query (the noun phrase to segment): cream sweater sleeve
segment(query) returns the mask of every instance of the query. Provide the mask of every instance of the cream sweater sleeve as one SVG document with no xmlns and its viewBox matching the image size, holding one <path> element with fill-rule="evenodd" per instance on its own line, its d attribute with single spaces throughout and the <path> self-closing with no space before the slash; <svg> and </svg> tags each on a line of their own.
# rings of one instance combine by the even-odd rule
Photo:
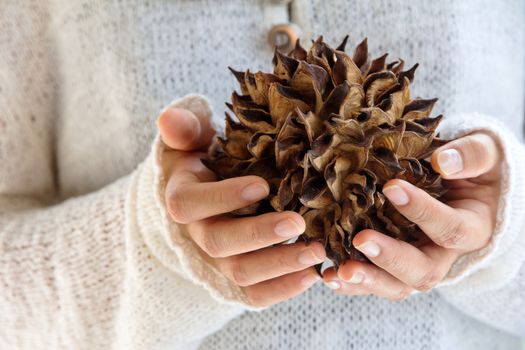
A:
<svg viewBox="0 0 525 350">
<path fill-rule="evenodd" d="M 444 122 L 442 132 L 443 138 L 452 139 L 478 130 L 492 132 L 497 138 L 502 148 L 504 157 L 502 167 L 501 188 L 495 230 L 489 243 L 486 247 L 478 251 L 465 255 L 457 261 L 438 290 L 449 302 L 465 313 L 483 322 L 521 337 L 525 337 L 525 319 L 522 314 L 525 308 L 525 147 L 514 136 L 511 131 L 494 118 L 476 113 L 470 113 L 454 116 Z"/>
<path fill-rule="evenodd" d="M 179 237 L 177 227 L 168 220 L 162 201 L 162 182 L 159 165 L 162 143 L 156 140 L 147 159 L 130 174 L 95 192 L 57 203 L 53 135 L 57 124 L 58 104 L 53 60 L 48 40 L 48 13 L 44 2 L 37 1 L 15 2 L 10 7 L 9 2 L 0 6 L 0 206 L 0 349 L 192 349 L 207 335 L 216 330 L 244 310 L 235 300 L 240 296 L 214 270 L 207 268 L 190 253 L 186 262 L 180 259 L 180 250 L 191 245 L 189 241 L 173 246 Z M 208 273 L 202 279 L 223 287 L 223 296 L 218 300 L 210 294 L 211 284 L 195 282 L 199 269 Z M 182 107 L 207 109 L 205 101 L 196 97 L 189 97 L 178 102 Z"/>
<path fill-rule="evenodd" d="M 4 194 L 0 196 L 3 203 L 0 222 L 0 348 L 32 349 L 39 348 L 89 349 L 98 348 L 139 349 L 189 349 L 200 340 L 240 313 L 243 309 L 234 301 L 235 289 L 229 289 L 224 278 L 189 255 L 187 261 L 182 261 L 176 250 L 182 250 L 183 242 L 176 247 L 173 242 L 178 240 L 178 230 L 167 218 L 160 196 L 162 189 L 159 176 L 156 150 L 162 148 L 157 140 L 153 150 L 146 160 L 130 175 L 96 192 L 49 206 L 39 206 L 36 199 L 29 196 L 20 197 Z M 209 275 L 202 279 L 223 286 L 223 296 L 218 300 L 209 295 L 211 288 L 207 282 L 194 283 L 199 267 Z M 6 168 L 1 167 L 2 188 L 9 188 L 10 180 L 17 181 L 17 173 L 5 173 Z M 10 152 L 9 157 L 18 157 L 17 153 Z"/>
<path fill-rule="evenodd" d="M 156 140 L 153 149 L 147 159 L 130 175 L 96 192 L 47 207 L 39 206 L 28 195 L 22 199 L 2 194 L 3 208 L 0 217 L 0 348 L 49 348 L 80 349 L 107 348 L 130 349 L 187 349 L 240 313 L 243 309 L 234 301 L 240 298 L 235 289 L 228 286 L 226 279 L 195 257 L 181 260 L 178 252 L 192 242 L 182 242 L 177 228 L 167 217 L 162 200 L 162 186 L 157 155 L 163 144 Z M 16 180 L 17 174 L 5 174 L 6 168 L 0 168 L 3 188 L 9 188 L 10 179 Z M 210 296 L 210 283 L 223 287 L 222 296 L 217 299 Z M 204 271 L 208 274 L 200 278 L 203 282 L 195 284 L 196 276 Z M 182 106 L 188 101 L 197 101 L 194 96 L 179 101 Z M 15 152 L 8 157 L 18 157 Z"/>
</svg>

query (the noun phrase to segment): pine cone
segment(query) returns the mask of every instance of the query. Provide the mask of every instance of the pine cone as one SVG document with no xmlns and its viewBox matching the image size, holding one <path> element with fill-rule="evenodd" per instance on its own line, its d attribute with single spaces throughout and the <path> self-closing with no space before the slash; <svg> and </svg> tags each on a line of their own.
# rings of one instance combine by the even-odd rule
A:
<svg viewBox="0 0 525 350">
<path fill-rule="evenodd" d="M 225 138 L 218 138 L 209 158 L 204 163 L 222 179 L 248 175 L 261 176 L 269 182 L 272 192 L 267 199 L 231 214 L 239 216 L 259 214 L 272 211 L 292 210 L 301 214 L 306 222 L 306 231 L 298 238 L 307 242 L 316 241 L 323 243 L 328 255 L 336 267 L 348 259 L 365 260 L 364 256 L 352 246 L 352 237 L 362 229 L 371 228 L 407 242 L 417 241 L 425 237 L 417 226 L 403 217 L 389 202 L 381 192 L 383 184 L 395 177 L 410 182 L 438 199 L 445 191 L 440 178 L 426 159 L 445 142 L 436 137 L 435 131 L 443 116 L 429 118 L 431 111 L 437 99 L 410 99 L 409 87 L 418 64 L 403 72 L 404 60 L 386 64 L 387 54 L 369 62 L 366 38 L 356 47 L 351 59 L 344 51 L 348 35 L 336 49 L 329 47 L 320 36 L 308 52 L 297 42 L 295 47 L 287 56 L 275 51 L 273 74 L 261 72 L 240 72 L 230 68 L 240 85 L 242 96 L 233 91 L 231 104 L 227 104 L 237 118 L 237 122 L 226 112 Z"/>
</svg>

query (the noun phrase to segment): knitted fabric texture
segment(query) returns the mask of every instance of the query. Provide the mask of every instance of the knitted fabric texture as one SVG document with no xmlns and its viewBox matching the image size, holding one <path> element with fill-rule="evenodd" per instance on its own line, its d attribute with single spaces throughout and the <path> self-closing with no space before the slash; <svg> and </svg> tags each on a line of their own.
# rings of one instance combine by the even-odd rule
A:
<svg viewBox="0 0 525 350">
<path fill-rule="evenodd" d="M 421 64 L 414 86 L 414 96 L 440 96 L 435 112 L 447 115 L 442 136 L 455 137 L 477 130 L 491 130 L 499 139 L 505 153 L 504 172 L 496 232 L 487 248 L 459 259 L 441 288 L 395 304 L 372 296 L 341 297 L 319 284 L 297 298 L 263 310 L 248 312 L 240 290 L 198 257 L 191 242 L 183 239 L 164 208 L 161 163 L 164 146 L 155 136 L 155 117 L 173 99 L 198 92 L 211 102 L 194 95 L 175 101 L 176 105 L 213 118 L 220 126 L 224 103 L 236 85 L 226 66 L 255 71 L 269 68 L 273 50 L 265 40 L 273 18 L 275 1 L 213 0 L 175 1 L 5 0 L 0 10 L 0 281 L 0 349 L 370 349 L 512 349 L 519 346 L 519 336 L 525 335 L 524 211 L 525 207 L 525 152 L 520 142 L 524 112 L 523 103 L 525 75 L 523 42 L 525 4 L 519 0 L 496 2 L 485 0 L 409 2 L 398 0 L 351 1 L 293 0 L 290 4 L 291 19 L 301 28 L 303 44 L 322 33 L 329 42 L 339 42 L 347 32 L 354 43 L 368 35 L 373 55 L 387 50 L 393 60 L 399 56 Z"/>
</svg>

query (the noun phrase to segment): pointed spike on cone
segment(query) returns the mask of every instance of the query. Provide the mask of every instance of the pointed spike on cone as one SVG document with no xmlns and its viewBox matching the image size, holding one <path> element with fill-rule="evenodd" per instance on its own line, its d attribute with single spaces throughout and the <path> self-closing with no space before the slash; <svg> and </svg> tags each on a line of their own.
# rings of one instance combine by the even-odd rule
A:
<svg viewBox="0 0 525 350">
<path fill-rule="evenodd" d="M 300 40 L 298 37 L 295 43 L 294 48 L 292 51 L 292 52 L 295 51 L 305 51 L 305 49 L 301 46 L 300 41 Z"/>
<path fill-rule="evenodd" d="M 395 62 L 397 63 L 390 68 L 389 68 L 393 73 L 397 75 L 398 74 L 403 70 L 405 62 L 403 59 L 399 58 L 397 59 L 399 60 Z"/>
<path fill-rule="evenodd" d="M 372 61 L 368 70 L 367 74 L 371 74 L 385 69 L 386 65 L 385 66 L 387 55 L 388 57 L 388 53 L 386 53 L 381 56 L 377 58 Z"/>
<path fill-rule="evenodd" d="M 272 64 L 275 66 L 276 65 L 278 61 L 277 55 L 278 51 L 276 46 L 274 49 L 274 54 L 272 60 Z"/>
<path fill-rule="evenodd" d="M 368 48 L 367 37 L 365 37 L 360 44 L 357 45 L 354 51 L 353 57 L 352 59 L 357 66 L 361 68 L 367 61 L 368 59 Z"/>
<path fill-rule="evenodd" d="M 228 68 L 232 73 L 237 81 L 240 87 L 243 92 L 244 93 L 246 89 L 245 78 L 245 72 L 239 71 L 236 70 L 229 66 L 228 67 Z"/>
<path fill-rule="evenodd" d="M 399 63 L 399 61 L 393 61 L 391 62 L 386 65 L 387 67 L 387 69 L 391 70 L 395 65 Z"/>
<path fill-rule="evenodd" d="M 336 50 L 341 51 L 343 51 L 344 53 L 346 45 L 349 38 L 349 35 L 346 35 L 341 43 L 337 46 Z"/>
<path fill-rule="evenodd" d="M 236 122 L 228 112 L 225 112 L 225 119 L 227 124 L 234 127 L 240 126 L 239 123 Z"/>
<path fill-rule="evenodd" d="M 293 49 L 289 52 L 288 56 L 292 57 L 299 60 L 306 60 L 307 56 L 307 52 L 305 48 L 304 49 L 300 43 L 300 39 L 298 38 L 295 43 L 295 45 Z"/>
<path fill-rule="evenodd" d="M 416 64 L 409 69 L 409 70 L 399 73 L 399 78 L 401 82 L 403 78 L 406 77 L 411 81 L 409 82 L 413 82 L 415 74 L 415 72 L 417 69 L 419 65 L 419 63 L 416 63 Z"/>
<path fill-rule="evenodd" d="M 244 72 L 235 70 L 235 69 L 230 66 L 228 66 L 228 68 L 238 81 L 244 81 Z"/>
<path fill-rule="evenodd" d="M 227 124 L 229 123 L 233 123 L 233 120 L 230 114 L 226 111 L 225 112 L 225 119 Z"/>
</svg>

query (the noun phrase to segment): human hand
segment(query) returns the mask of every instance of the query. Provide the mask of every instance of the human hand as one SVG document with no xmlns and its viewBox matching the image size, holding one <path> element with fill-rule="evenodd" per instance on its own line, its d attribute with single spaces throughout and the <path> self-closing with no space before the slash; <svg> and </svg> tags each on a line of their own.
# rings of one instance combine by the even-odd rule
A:
<svg viewBox="0 0 525 350">
<path fill-rule="evenodd" d="M 444 278 L 455 261 L 463 254 L 481 249 L 488 243 L 494 230 L 500 190 L 501 165 L 503 157 L 500 149 L 491 135 L 479 132 L 469 135 L 446 144 L 435 151 L 432 156 L 432 166 L 448 182 L 450 189 L 444 198 L 444 203 L 433 198 L 423 191 L 407 182 L 397 179 L 387 182 L 383 188 L 383 193 L 407 219 L 417 224 L 430 237 L 430 242 L 418 247 L 395 239 L 373 230 L 363 230 L 354 237 L 353 242 L 354 246 L 368 257 L 372 263 L 349 261 L 344 264 L 336 271 L 332 268 L 325 271 L 323 278 L 328 287 L 335 289 L 338 294 L 355 295 L 363 295 L 372 294 L 392 300 L 403 300 L 415 290 L 429 291 Z"/>
<path fill-rule="evenodd" d="M 173 220 L 180 224 L 182 233 L 194 241 L 202 257 L 242 289 L 249 304 L 253 306 L 268 306 L 296 296 L 311 287 L 320 278 L 312 266 L 324 261 L 326 256 L 323 246 L 317 242 L 307 246 L 303 243 L 272 246 L 304 233 L 305 223 L 302 217 L 294 212 L 269 213 L 254 217 L 234 218 L 222 214 L 247 206 L 264 198 L 269 194 L 269 187 L 264 179 L 254 176 L 249 176 L 217 181 L 213 173 L 202 164 L 200 159 L 206 155 L 198 151 L 205 151 L 212 139 L 214 132 L 207 117 L 184 109 L 170 108 L 162 113 L 157 122 L 164 143 L 172 149 L 163 154 L 163 165 L 165 176 L 168 180 L 165 195 L 166 204 Z"/>
</svg>

